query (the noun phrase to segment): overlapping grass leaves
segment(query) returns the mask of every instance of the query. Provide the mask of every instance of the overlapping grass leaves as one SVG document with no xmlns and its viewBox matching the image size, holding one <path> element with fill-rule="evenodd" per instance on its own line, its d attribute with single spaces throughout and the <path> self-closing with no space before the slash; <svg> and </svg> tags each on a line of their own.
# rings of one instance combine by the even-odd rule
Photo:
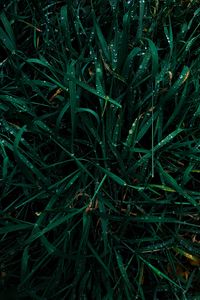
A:
<svg viewBox="0 0 200 300">
<path fill-rule="evenodd" d="M 196 3 L 165 1 L 160 5 L 158 1 L 92 1 L 42 2 L 22 0 L 5 2 L 0 16 L 1 64 L 0 79 L 1 83 L 0 102 L 1 126 L 1 186 L 0 217 L 1 253 L 0 274 L 1 286 L 6 293 L 11 287 L 17 290 L 20 299 L 188 299 L 198 296 L 200 255 L 199 244 L 199 147 L 200 143 L 198 123 L 199 113 L 199 10 Z"/>
</svg>

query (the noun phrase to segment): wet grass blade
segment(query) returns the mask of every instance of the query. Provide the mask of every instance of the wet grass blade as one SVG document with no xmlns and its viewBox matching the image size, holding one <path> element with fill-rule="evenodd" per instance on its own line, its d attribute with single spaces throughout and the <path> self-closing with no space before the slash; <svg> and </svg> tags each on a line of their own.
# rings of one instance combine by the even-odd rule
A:
<svg viewBox="0 0 200 300">
<path fill-rule="evenodd" d="M 6 298 L 4 292 L 16 287 L 15 299 L 95 299 L 99 300 L 166 299 L 198 299 L 200 246 L 199 205 L 200 142 L 199 119 L 200 114 L 199 95 L 200 62 L 199 51 L 199 23 L 200 11 L 198 1 L 143 1 L 100 0 L 96 1 L 9 1 L 2 0 L 0 4 L 0 84 L 1 88 L 0 97 L 0 251 L 0 299 Z"/>
</svg>

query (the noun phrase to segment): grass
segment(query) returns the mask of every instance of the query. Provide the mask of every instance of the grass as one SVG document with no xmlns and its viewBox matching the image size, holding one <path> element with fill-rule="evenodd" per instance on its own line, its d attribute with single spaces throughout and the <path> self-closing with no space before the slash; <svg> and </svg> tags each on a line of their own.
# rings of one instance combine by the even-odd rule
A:
<svg viewBox="0 0 200 300">
<path fill-rule="evenodd" d="M 1 50 L 0 75 L 1 89 L 0 94 L 1 134 L 0 153 L 1 157 L 0 180 L 1 195 L 0 206 L 0 274 L 1 298 L 45 300 L 88 299 L 106 300 L 117 299 L 165 299 L 188 300 L 200 299 L 200 227 L 199 222 L 200 202 L 199 179 L 200 167 L 200 134 L 199 127 L 200 105 L 199 99 L 200 57 L 200 11 L 198 1 L 160 1 L 156 0 L 126 1 L 119 0 L 73 1 L 1 0 L 0 41 Z"/>
</svg>

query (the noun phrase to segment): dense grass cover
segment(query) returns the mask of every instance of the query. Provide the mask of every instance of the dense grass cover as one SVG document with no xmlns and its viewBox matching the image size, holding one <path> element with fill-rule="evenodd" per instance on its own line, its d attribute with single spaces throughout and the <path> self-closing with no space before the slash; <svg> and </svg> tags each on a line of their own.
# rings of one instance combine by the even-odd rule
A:
<svg viewBox="0 0 200 300">
<path fill-rule="evenodd" d="M 170 299 L 200 299 L 200 225 L 199 221 L 200 203 L 200 131 L 199 127 L 200 107 L 200 16 L 199 1 L 163 0 L 90 0 L 43 1 L 31 0 L 1 0 L 0 27 L 0 46 L 1 50 L 0 75 L 1 88 L 0 93 L 0 154 L 1 158 L 0 181 L 1 194 L 0 207 L 0 274 L 1 300 L 5 299 L 13 291 L 15 299 L 55 300 L 90 299 L 101 300 L 124 299 Z"/>
</svg>

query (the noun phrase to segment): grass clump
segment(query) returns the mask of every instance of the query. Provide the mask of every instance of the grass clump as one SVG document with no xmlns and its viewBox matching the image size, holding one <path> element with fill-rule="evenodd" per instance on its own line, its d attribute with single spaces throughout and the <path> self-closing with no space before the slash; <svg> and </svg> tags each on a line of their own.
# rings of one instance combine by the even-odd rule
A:
<svg viewBox="0 0 200 300">
<path fill-rule="evenodd" d="M 200 295 L 199 198 L 200 146 L 199 116 L 200 112 L 199 91 L 200 62 L 199 39 L 200 10 L 197 1 L 144 1 L 101 0 L 91 1 L 34 1 L 22 0 L 5 1 L 1 0 L 0 24 L 1 70 L 0 76 L 1 86 L 0 98 L 1 134 L 0 153 L 1 157 L 0 244 L 0 281 L 3 299 L 9 291 L 20 299 L 105 299 L 199 299 Z"/>
</svg>

